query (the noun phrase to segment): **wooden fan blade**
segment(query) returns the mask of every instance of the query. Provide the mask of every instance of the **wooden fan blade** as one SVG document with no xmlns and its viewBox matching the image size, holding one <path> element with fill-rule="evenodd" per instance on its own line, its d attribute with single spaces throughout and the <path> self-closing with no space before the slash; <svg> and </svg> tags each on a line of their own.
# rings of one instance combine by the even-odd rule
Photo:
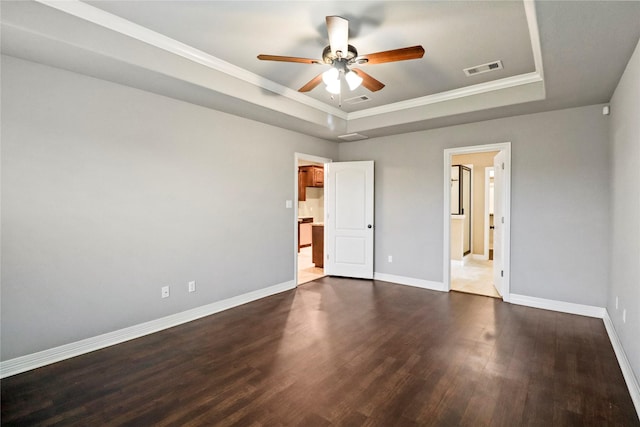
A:
<svg viewBox="0 0 640 427">
<path fill-rule="evenodd" d="M 422 58 L 425 52 L 424 48 L 419 45 L 415 46 L 385 51 L 361 56 L 358 58 L 368 59 L 367 64 L 375 64 L 392 62 Z"/>
<path fill-rule="evenodd" d="M 331 51 L 334 55 L 338 51 L 342 51 L 342 56 L 346 57 L 348 53 L 348 20 L 338 16 L 327 16 L 326 21 L 327 29 Z"/>
<path fill-rule="evenodd" d="M 379 81 L 363 71 L 359 69 L 352 69 L 351 71 L 355 72 L 359 76 L 363 79 L 362 86 L 373 92 L 377 91 L 383 88 L 385 85 Z"/>
<path fill-rule="evenodd" d="M 300 91 L 298 92 L 306 92 L 310 91 L 319 85 L 322 81 L 322 73 L 315 77 L 298 90 Z"/>
<path fill-rule="evenodd" d="M 269 55 L 261 54 L 256 57 L 260 60 L 278 61 L 285 62 L 301 63 L 312 64 L 320 64 L 324 63 L 320 60 L 307 58 L 284 56 Z"/>
</svg>

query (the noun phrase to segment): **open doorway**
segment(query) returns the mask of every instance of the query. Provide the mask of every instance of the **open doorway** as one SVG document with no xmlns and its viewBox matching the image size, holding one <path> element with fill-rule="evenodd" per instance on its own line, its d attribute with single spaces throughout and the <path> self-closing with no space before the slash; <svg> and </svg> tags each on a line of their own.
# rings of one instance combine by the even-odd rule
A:
<svg viewBox="0 0 640 427">
<path fill-rule="evenodd" d="M 296 238 L 295 243 L 296 263 L 296 284 L 301 285 L 325 276 L 324 269 L 324 213 L 325 209 L 324 186 L 324 164 L 332 160 L 314 156 L 296 153 L 295 160 L 297 205 L 296 210 Z"/>
<path fill-rule="evenodd" d="M 499 298 L 508 301 L 509 295 L 508 267 L 509 251 L 509 215 L 510 143 L 505 143 L 445 150 L 445 203 L 445 284 L 447 289 Z M 499 184 L 495 183 L 496 165 L 500 167 Z"/>
</svg>

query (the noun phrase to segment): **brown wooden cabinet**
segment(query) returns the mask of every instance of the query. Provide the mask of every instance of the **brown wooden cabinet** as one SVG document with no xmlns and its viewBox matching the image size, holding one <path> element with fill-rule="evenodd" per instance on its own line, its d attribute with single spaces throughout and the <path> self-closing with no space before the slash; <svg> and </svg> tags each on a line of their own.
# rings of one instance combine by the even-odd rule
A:
<svg viewBox="0 0 640 427">
<path fill-rule="evenodd" d="M 299 188 L 298 187 L 299 196 L 298 201 L 306 201 L 306 188 L 309 187 L 324 188 L 324 171 L 323 166 L 309 165 L 307 166 L 299 166 L 298 180 Z"/>
<path fill-rule="evenodd" d="M 308 178 L 307 187 L 314 187 L 323 188 L 324 184 L 324 168 L 319 166 L 314 166 L 310 167 L 310 173 Z"/>
<path fill-rule="evenodd" d="M 306 201 L 306 186 L 307 178 L 308 171 L 304 170 L 301 169 L 303 168 L 299 168 L 298 179 L 298 200 L 301 201 Z"/>
<path fill-rule="evenodd" d="M 312 227 L 313 217 L 304 217 L 298 219 L 298 252 L 300 252 L 300 248 L 305 247 L 311 246 L 312 242 Z"/>
<path fill-rule="evenodd" d="M 323 268 L 324 250 L 324 225 L 312 224 L 312 261 L 316 267 Z"/>
</svg>

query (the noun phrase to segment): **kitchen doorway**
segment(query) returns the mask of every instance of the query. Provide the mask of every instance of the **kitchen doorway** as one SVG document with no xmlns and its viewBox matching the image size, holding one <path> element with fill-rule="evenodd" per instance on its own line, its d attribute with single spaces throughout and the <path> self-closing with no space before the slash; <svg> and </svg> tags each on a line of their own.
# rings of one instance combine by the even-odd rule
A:
<svg viewBox="0 0 640 427">
<path fill-rule="evenodd" d="M 446 289 L 494 297 L 509 301 L 509 235 L 510 171 L 510 143 L 505 143 L 445 150 L 445 248 L 444 279 Z M 463 183 L 455 178 L 462 178 L 462 167 L 457 169 L 461 173 L 457 174 L 455 165 L 465 165 L 471 169 L 471 184 L 468 189 L 452 188 Z M 462 209 L 462 198 L 459 203 L 455 199 L 464 194 L 471 195 L 470 207 Z M 495 191 L 490 192 L 487 183 L 493 183 Z M 465 220 L 471 219 L 471 227 L 465 227 Z M 467 253 L 466 243 L 470 240 L 471 248 Z M 488 206 L 494 201 L 501 206 Z M 490 177 L 490 169 L 498 178 Z M 495 253 L 495 259 L 490 259 L 489 255 Z M 500 174 L 494 173 L 498 166 Z M 494 213 L 499 216 L 494 219 Z"/>
<path fill-rule="evenodd" d="M 295 248 L 296 284 L 301 285 L 325 276 L 324 269 L 324 223 L 325 213 L 324 164 L 332 160 L 310 155 L 295 153 L 295 189 L 296 201 Z"/>
</svg>

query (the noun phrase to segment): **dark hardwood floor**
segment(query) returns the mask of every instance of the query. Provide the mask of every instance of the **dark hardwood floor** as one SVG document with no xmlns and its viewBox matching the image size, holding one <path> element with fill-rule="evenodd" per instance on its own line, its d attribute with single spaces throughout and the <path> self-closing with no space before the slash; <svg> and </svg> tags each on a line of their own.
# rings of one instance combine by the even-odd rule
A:
<svg viewBox="0 0 640 427">
<path fill-rule="evenodd" d="M 443 293 L 381 282 L 325 278 L 286 292 L 148 336 L 1 380 L 2 426 L 71 425 L 191 426 L 210 425 L 257 426 L 413 426 L 434 425 L 503 426 L 640 425 L 602 320 L 506 304 L 492 298 L 456 293 Z"/>
</svg>

